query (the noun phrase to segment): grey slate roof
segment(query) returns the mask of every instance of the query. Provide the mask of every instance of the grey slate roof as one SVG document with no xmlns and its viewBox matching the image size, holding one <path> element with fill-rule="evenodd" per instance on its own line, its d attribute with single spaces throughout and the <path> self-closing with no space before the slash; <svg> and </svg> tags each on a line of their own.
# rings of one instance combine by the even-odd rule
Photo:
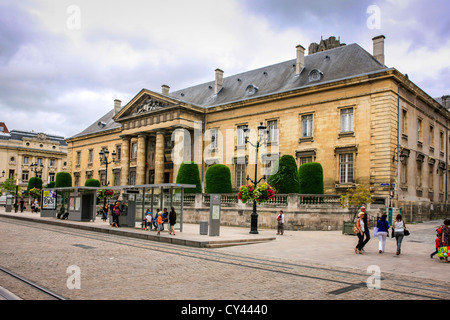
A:
<svg viewBox="0 0 450 320">
<path fill-rule="evenodd" d="M 72 138 L 90 134 L 97 133 L 105 131 L 114 129 L 119 128 L 121 127 L 120 123 L 118 123 L 113 120 L 114 110 L 114 108 L 107 113 L 84 130 L 81 132 L 71 137 Z"/>
<path fill-rule="evenodd" d="M 12 130 L 8 133 L 2 134 L 0 136 L 0 140 L 16 140 L 20 141 L 24 138 L 35 138 L 38 134 L 38 132 L 23 131 L 17 130 Z M 67 144 L 63 137 L 54 135 L 46 134 L 46 138 L 62 146 L 67 146 Z"/>
<path fill-rule="evenodd" d="M 169 96 L 199 106 L 206 108 L 228 103 L 245 100 L 266 95 L 324 83 L 337 80 L 382 70 L 388 68 L 379 62 L 370 54 L 357 44 L 352 44 L 305 56 L 305 67 L 299 76 L 295 76 L 295 69 L 296 59 L 291 60 L 239 74 L 223 78 L 223 88 L 216 96 L 214 93 L 214 81 L 209 82 L 181 90 L 170 93 Z M 318 69 L 323 73 L 323 77 L 317 81 L 309 81 L 309 72 L 314 69 Z M 246 89 L 249 85 L 253 85 L 258 88 L 257 92 L 251 96 L 246 93 Z"/>
<path fill-rule="evenodd" d="M 290 60 L 265 67 L 230 76 L 223 79 L 223 88 L 218 94 L 214 94 L 214 81 L 209 82 L 169 93 L 169 97 L 200 107 L 207 108 L 238 101 L 242 101 L 262 96 L 316 85 L 388 69 L 365 50 L 357 44 L 351 44 L 305 56 L 305 67 L 299 76 L 295 76 L 295 69 L 296 59 Z M 120 124 L 112 120 L 113 109 L 87 128 L 71 138 L 108 130 L 120 127 Z M 314 81 L 309 81 L 309 74 L 314 68 L 322 72 L 322 79 Z M 252 84 L 257 90 L 254 94 L 250 94 L 245 90 Z M 105 126 L 99 126 L 100 122 L 104 122 Z"/>
</svg>

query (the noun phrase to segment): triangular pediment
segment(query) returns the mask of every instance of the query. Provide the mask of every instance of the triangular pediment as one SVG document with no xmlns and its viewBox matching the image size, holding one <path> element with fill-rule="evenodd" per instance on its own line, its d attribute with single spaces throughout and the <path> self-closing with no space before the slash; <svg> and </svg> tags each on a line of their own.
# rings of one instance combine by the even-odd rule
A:
<svg viewBox="0 0 450 320">
<path fill-rule="evenodd" d="M 114 120 L 120 122 L 121 119 L 126 119 L 132 117 L 153 113 L 159 110 L 163 110 L 172 107 L 180 105 L 180 102 L 174 99 L 169 98 L 160 94 L 143 89 L 126 105 L 114 116 Z"/>
</svg>

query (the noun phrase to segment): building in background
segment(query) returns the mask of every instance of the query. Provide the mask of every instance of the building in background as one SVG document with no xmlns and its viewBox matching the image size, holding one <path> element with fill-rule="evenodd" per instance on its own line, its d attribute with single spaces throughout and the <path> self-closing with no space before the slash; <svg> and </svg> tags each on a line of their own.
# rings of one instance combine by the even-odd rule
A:
<svg viewBox="0 0 450 320">
<path fill-rule="evenodd" d="M 56 173 L 62 171 L 68 170 L 67 163 L 67 144 L 63 137 L 43 133 L 15 130 L 9 131 L 4 123 L 0 123 L 0 177 L 0 184 L 8 178 L 14 178 L 18 180 L 19 187 L 26 191 L 29 178 L 37 176 L 43 179 L 43 185 L 55 180 Z M 2 176 L 2 172 L 6 173 Z"/>
<path fill-rule="evenodd" d="M 259 153 L 258 164 L 259 178 L 270 173 L 279 156 L 287 154 L 296 157 L 298 165 L 313 161 L 323 165 L 325 193 L 341 194 L 361 183 L 370 189 L 377 203 L 389 206 L 400 206 L 412 219 L 423 220 L 428 218 L 430 213 L 444 211 L 448 202 L 448 179 L 449 142 L 448 125 L 450 113 L 443 105 L 444 99 L 435 100 L 396 69 L 385 65 L 384 36 L 373 37 L 373 54 L 368 52 L 356 43 L 345 45 L 334 37 L 309 46 L 310 54 L 306 56 L 304 46 L 296 46 L 295 59 L 226 77 L 221 69 L 216 69 L 212 81 L 173 92 L 164 84 L 160 93 L 143 88 L 123 107 L 120 100 L 115 100 L 113 109 L 75 136 L 68 138 L 68 165 L 76 185 L 83 185 L 87 178 L 99 178 L 103 185 L 126 185 L 175 182 L 181 159 L 198 163 L 203 182 L 207 166 L 222 162 L 230 167 L 234 189 L 245 183 L 247 175 L 253 176 L 255 161 L 255 149 L 245 144 L 244 129 L 250 128 L 250 141 L 255 141 L 257 128 L 261 123 L 268 129 L 266 134 L 267 144 Z M 109 150 L 111 164 L 107 167 L 99 162 L 99 151 Z M 175 147 L 182 140 L 182 149 Z"/>
</svg>

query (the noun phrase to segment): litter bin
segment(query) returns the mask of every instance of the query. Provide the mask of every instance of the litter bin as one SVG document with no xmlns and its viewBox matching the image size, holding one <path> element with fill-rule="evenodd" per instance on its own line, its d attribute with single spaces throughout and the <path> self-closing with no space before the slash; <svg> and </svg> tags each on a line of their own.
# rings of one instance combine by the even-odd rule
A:
<svg viewBox="0 0 450 320">
<path fill-rule="evenodd" d="M 208 221 L 200 221 L 200 235 L 208 235 Z"/>
</svg>

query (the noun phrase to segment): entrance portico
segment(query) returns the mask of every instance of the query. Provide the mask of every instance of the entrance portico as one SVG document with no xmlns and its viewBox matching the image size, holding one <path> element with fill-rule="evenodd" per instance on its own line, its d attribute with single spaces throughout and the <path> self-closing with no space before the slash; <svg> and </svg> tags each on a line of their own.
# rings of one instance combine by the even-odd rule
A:
<svg viewBox="0 0 450 320">
<path fill-rule="evenodd" d="M 195 140 L 190 137 L 200 136 L 194 134 L 194 129 L 201 130 L 202 126 L 197 124 L 202 121 L 203 110 L 160 94 L 144 89 L 116 114 L 113 119 L 122 125 L 122 145 L 120 161 L 121 173 L 120 185 L 141 185 L 150 183 L 156 184 L 176 182 L 176 177 L 181 162 L 194 160 L 194 154 L 201 154 L 201 150 L 194 152 Z M 197 161 L 201 163 L 200 157 Z"/>
</svg>

